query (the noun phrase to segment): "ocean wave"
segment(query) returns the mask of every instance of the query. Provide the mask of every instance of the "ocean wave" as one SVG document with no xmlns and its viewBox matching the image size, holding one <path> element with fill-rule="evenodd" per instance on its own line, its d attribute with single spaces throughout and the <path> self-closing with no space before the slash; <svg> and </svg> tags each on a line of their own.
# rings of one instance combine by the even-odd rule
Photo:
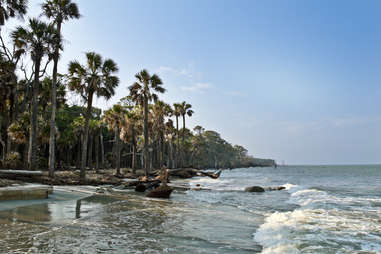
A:
<svg viewBox="0 0 381 254">
<path fill-rule="evenodd" d="M 283 212 L 275 212 L 266 217 L 264 222 L 258 229 L 254 235 L 254 240 L 263 246 L 262 254 L 275 253 L 325 253 L 329 251 L 337 253 L 364 253 L 360 251 L 367 251 L 367 253 L 381 253 L 381 214 L 379 210 L 372 210 L 371 202 L 379 202 L 378 198 L 370 198 L 340 197 L 329 194 L 323 190 L 307 189 L 300 186 L 287 183 L 283 185 L 290 194 L 289 203 L 296 204 L 301 207 L 293 211 Z M 360 209 L 356 209 L 356 204 L 361 204 Z"/>
</svg>

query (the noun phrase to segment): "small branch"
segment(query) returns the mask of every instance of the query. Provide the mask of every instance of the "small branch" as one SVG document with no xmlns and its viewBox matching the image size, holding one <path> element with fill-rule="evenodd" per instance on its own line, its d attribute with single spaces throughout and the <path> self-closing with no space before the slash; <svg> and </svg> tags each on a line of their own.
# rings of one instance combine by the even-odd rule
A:
<svg viewBox="0 0 381 254">
<path fill-rule="evenodd" d="M 12 59 L 13 58 L 9 56 L 12 55 L 8 48 L 6 47 L 3 39 L 1 35 L 0 36 L 0 42 L 1 40 L 2 47 L 4 51 L 4 52 L 3 54 L 7 56 L 8 60 L 11 61 Z"/>
<path fill-rule="evenodd" d="M 49 64 L 51 60 L 50 58 L 46 63 L 44 69 L 40 72 L 42 72 L 39 76 L 39 78 L 43 77 L 45 75 L 47 67 Z"/>
</svg>

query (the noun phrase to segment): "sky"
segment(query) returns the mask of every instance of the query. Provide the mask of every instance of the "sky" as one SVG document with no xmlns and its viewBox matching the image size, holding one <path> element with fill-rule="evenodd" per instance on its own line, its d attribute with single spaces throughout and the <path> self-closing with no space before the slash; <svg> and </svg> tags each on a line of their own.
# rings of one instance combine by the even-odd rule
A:
<svg viewBox="0 0 381 254">
<path fill-rule="evenodd" d="M 381 163 L 381 1 L 322 0 L 318 1 L 289 0 L 121 0 L 76 0 L 82 16 L 79 20 L 66 22 L 63 26 L 64 45 L 65 49 L 59 64 L 59 72 L 66 73 L 69 61 L 76 59 L 83 62 L 85 52 L 94 51 L 118 63 L 121 82 L 114 97 L 110 101 L 95 100 L 94 106 L 106 109 L 128 94 L 128 86 L 135 82 L 134 75 L 144 68 L 161 77 L 167 90 L 160 98 L 169 103 L 185 101 L 192 104 L 195 113 L 187 122 L 187 128 L 200 125 L 209 130 L 215 130 L 230 143 L 244 145 L 254 157 L 275 159 L 278 163 L 295 164 L 364 164 Z M 41 0 L 30 0 L 29 16 L 36 17 L 40 14 Z M 16 21 L 11 21 L 7 26 L 9 32 Z"/>
</svg>

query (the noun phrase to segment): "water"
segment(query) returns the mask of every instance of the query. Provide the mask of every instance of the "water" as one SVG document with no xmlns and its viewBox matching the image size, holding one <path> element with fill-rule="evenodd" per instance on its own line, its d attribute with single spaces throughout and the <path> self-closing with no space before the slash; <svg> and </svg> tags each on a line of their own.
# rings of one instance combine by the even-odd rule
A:
<svg viewBox="0 0 381 254">
<path fill-rule="evenodd" d="M 32 204 L 22 207 L 0 211 L 0 253 L 288 253 L 381 253 L 381 166 L 292 166 L 276 168 L 253 168 L 224 171 L 218 180 L 207 178 L 191 179 L 187 182 L 192 186 L 199 184 L 209 190 L 174 192 L 170 200 L 156 200 L 133 194 L 123 199 L 104 197 L 90 197 L 63 201 L 55 199 L 41 204 Z M 261 193 L 247 193 L 242 191 L 245 187 L 253 185 L 268 186 L 285 186 L 286 190 Z"/>
</svg>

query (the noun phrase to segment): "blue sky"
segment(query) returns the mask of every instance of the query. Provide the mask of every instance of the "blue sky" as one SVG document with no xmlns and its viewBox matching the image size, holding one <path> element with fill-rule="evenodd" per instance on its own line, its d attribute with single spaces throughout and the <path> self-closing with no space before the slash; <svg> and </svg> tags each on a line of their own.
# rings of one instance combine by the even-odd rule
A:
<svg viewBox="0 0 381 254">
<path fill-rule="evenodd" d="M 77 21 L 71 21 L 64 25 L 65 49 L 58 71 L 66 72 L 68 62 L 73 59 L 82 60 L 84 51 L 95 51 L 116 61 L 120 68 L 121 83 L 116 95 L 111 101 L 96 100 L 95 106 L 107 108 L 129 93 L 127 87 L 134 82 L 134 74 L 144 68 L 159 74 L 169 92 L 160 97 L 170 103 L 186 100 L 193 105 L 195 114 L 188 122 L 190 127 L 200 124 L 207 129 L 216 130 L 231 143 L 244 145 L 254 157 L 272 158 L 292 164 L 306 164 L 381 163 L 381 85 L 381 1 L 347 1 L 260 0 L 114 0 L 82 0 L 77 2 L 83 17 Z M 39 0 L 31 0 L 29 14 L 36 17 L 39 13 Z"/>
</svg>

